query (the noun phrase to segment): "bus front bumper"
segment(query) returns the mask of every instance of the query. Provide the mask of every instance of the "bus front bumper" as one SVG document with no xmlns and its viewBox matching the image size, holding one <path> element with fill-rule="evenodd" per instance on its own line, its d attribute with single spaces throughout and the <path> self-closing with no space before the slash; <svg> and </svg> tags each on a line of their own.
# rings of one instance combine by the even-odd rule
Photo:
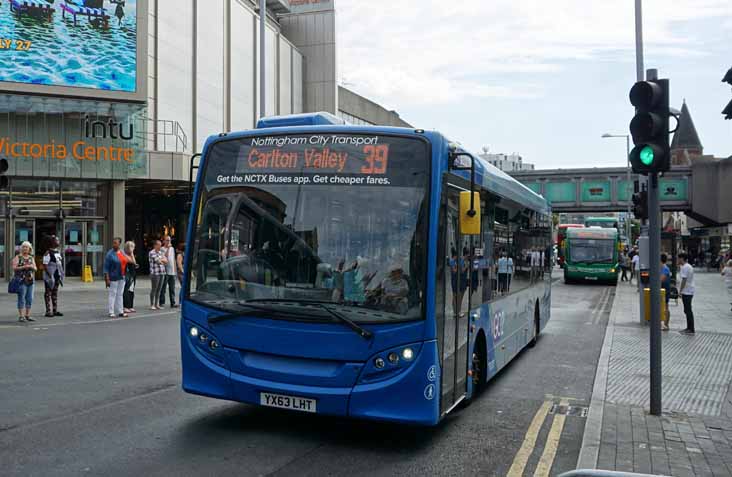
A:
<svg viewBox="0 0 732 477">
<path fill-rule="evenodd" d="M 182 339 L 182 350 L 183 390 L 189 393 L 263 406 L 265 394 L 302 398 L 315 401 L 315 412 L 321 414 L 390 421 L 422 425 L 435 425 L 439 420 L 439 371 L 436 341 L 424 342 L 419 352 L 412 363 L 401 372 L 391 374 L 389 378 L 365 382 L 360 375 L 353 386 L 318 386 L 307 383 L 307 379 L 298 384 L 271 380 L 231 371 L 225 362 L 220 365 L 212 362 L 186 339 Z M 364 371 L 359 367 L 359 374 Z"/>
</svg>

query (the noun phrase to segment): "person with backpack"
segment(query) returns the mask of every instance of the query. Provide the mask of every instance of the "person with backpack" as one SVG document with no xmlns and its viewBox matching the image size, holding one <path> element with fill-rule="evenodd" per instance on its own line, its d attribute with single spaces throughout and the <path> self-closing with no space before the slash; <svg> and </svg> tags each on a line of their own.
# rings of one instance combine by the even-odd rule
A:
<svg viewBox="0 0 732 477">
<path fill-rule="evenodd" d="M 43 261 L 44 275 L 43 273 L 45 291 L 44 295 L 45 307 L 45 317 L 63 316 L 58 307 L 58 291 L 60 286 L 63 286 L 63 281 L 65 277 L 63 258 L 59 250 L 60 242 L 55 235 L 49 238 L 49 246 L 43 257 Z"/>
</svg>

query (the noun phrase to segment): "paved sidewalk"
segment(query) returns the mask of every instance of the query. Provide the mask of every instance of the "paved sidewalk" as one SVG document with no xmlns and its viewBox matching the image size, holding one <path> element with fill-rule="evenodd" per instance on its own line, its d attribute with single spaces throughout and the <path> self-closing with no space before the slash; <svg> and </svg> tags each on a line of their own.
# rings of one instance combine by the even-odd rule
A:
<svg viewBox="0 0 732 477">
<path fill-rule="evenodd" d="M 44 286 L 42 281 L 36 281 L 32 311 L 32 316 L 37 321 L 32 323 L 21 323 L 17 322 L 16 295 L 7 293 L 7 282 L 3 282 L 4 289 L 0 291 L 0 328 L 25 327 L 34 327 L 69 323 L 92 322 L 109 319 L 107 315 L 107 292 L 103 279 L 96 279 L 91 283 L 85 283 L 76 278 L 69 278 L 59 292 L 59 309 L 64 313 L 63 317 L 44 318 L 45 309 L 44 298 Z M 169 314 L 178 310 L 170 310 L 166 294 L 166 309 L 159 311 L 149 310 L 150 281 L 148 277 L 140 277 L 137 281 L 135 293 L 135 307 L 138 312 L 129 316 L 134 317 L 142 317 L 157 314 Z M 180 291 L 178 282 L 176 284 L 176 295 Z"/>
<path fill-rule="evenodd" d="M 600 359 L 578 467 L 679 476 L 732 476 L 732 316 L 724 286 L 718 274 L 699 272 L 696 276 L 697 294 L 694 299 L 696 335 L 688 336 L 677 332 L 685 327 L 683 307 L 670 302 L 672 331 L 663 333 L 662 377 L 663 381 L 663 416 L 653 416 L 648 413 L 649 392 L 649 328 L 639 323 L 639 297 L 634 288 L 622 283 L 618 286 Z"/>
</svg>

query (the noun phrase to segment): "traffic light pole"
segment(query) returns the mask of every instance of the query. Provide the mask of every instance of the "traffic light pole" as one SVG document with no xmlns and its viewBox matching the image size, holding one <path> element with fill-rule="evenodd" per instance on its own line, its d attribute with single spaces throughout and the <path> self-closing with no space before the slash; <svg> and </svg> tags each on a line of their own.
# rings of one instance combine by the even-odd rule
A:
<svg viewBox="0 0 732 477">
<path fill-rule="evenodd" d="M 650 340 L 650 414 L 660 416 L 662 412 L 662 339 L 661 333 L 660 258 L 660 244 L 661 240 L 659 179 L 657 172 L 648 173 L 648 202 L 650 269 Z M 647 80 L 658 81 L 658 71 L 650 68 L 647 72 Z"/>
<path fill-rule="evenodd" d="M 660 264 L 660 242 L 661 238 L 660 227 L 659 182 L 657 173 L 650 173 L 648 183 L 649 246 L 650 256 L 649 262 L 650 270 L 650 338 L 650 414 L 655 415 L 661 415 L 662 409 L 662 364 L 661 323 Z"/>
</svg>

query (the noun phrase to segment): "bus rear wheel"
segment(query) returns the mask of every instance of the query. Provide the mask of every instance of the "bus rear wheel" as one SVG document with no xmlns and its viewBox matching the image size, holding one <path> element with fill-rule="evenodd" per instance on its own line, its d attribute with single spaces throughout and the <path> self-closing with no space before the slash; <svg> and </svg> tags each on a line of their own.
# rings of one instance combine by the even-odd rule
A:
<svg viewBox="0 0 732 477">
<path fill-rule="evenodd" d="M 528 346 L 532 348 L 536 345 L 541 330 L 540 311 L 538 299 L 535 305 L 534 320 L 533 324 L 534 326 L 534 335 L 531 341 L 529 341 Z"/>
</svg>

